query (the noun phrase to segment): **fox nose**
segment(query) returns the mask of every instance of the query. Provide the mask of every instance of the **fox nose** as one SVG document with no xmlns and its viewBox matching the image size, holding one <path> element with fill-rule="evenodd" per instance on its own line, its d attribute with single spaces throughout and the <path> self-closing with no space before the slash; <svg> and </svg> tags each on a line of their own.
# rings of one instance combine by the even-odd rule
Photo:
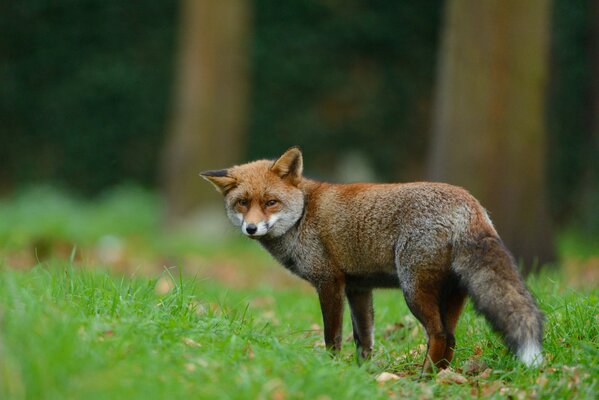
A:
<svg viewBox="0 0 599 400">
<path fill-rule="evenodd" d="M 246 227 L 246 232 L 251 235 L 255 234 L 256 233 L 258 229 L 256 225 L 254 224 L 248 224 Z"/>
</svg>

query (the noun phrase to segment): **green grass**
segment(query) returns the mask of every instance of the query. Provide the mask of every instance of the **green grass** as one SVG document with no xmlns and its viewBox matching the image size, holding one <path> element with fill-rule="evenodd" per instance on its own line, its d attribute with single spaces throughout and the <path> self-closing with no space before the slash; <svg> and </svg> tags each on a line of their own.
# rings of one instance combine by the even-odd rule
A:
<svg viewBox="0 0 599 400">
<path fill-rule="evenodd" d="M 457 347 L 452 367 L 466 383 L 445 383 L 437 376 L 420 379 L 420 366 L 424 358 L 425 336 L 396 289 L 375 293 L 375 350 L 371 361 L 357 365 L 348 315 L 346 311 L 344 350 L 334 359 L 323 348 L 320 311 L 315 292 L 299 280 L 288 275 L 254 242 L 247 240 L 206 241 L 186 235 L 165 234 L 159 230 L 160 203 L 155 195 L 138 188 L 123 187 L 88 202 L 46 187 L 27 190 L 12 198 L 0 200 L 0 399 L 126 399 L 201 398 L 231 399 L 470 398 L 595 398 L 599 388 L 599 289 L 593 286 L 598 250 L 596 238 L 584 238 L 574 230 L 561 233 L 558 247 L 563 259 L 563 275 L 546 273 L 529 279 L 530 286 L 546 315 L 545 362 L 541 369 L 527 369 L 513 357 L 483 319 L 468 304 L 456 331 Z M 400 377 L 380 384 L 375 378 L 385 371 Z M 574 281 L 585 289 L 568 287 Z"/>
<path fill-rule="evenodd" d="M 420 381 L 418 364 L 422 361 L 424 334 L 407 311 L 399 291 L 383 291 L 376 294 L 376 350 L 372 360 L 359 367 L 355 361 L 352 342 L 346 341 L 341 356 L 332 359 L 321 346 L 321 334 L 313 325 L 321 325 L 316 296 L 304 290 L 276 290 L 266 287 L 249 290 L 229 290 L 209 280 L 184 278 L 174 269 L 155 279 L 118 277 L 98 270 L 74 269 L 64 262 L 37 266 L 26 273 L 3 269 L 0 275 L 0 398 L 94 399 L 99 398 L 240 398 L 329 398 L 468 397 L 496 390 L 495 397 L 532 395 L 544 398 L 593 398 L 598 391 L 599 357 L 598 290 L 582 293 L 560 287 L 558 282 L 544 275 L 530 282 L 547 317 L 545 340 L 546 363 L 542 370 L 525 368 L 512 357 L 482 319 L 468 307 L 457 329 L 458 346 L 453 367 L 459 370 L 472 360 L 478 348 L 483 349 L 480 358 L 492 371 L 488 378 L 467 377 L 469 382 L 461 385 L 438 383 L 434 377 Z M 375 376 L 384 371 L 397 373 L 402 379 L 382 384 L 375 382 Z M 170 281 L 173 288 L 161 296 L 161 287 Z M 351 333 L 347 320 L 344 332 Z"/>
</svg>

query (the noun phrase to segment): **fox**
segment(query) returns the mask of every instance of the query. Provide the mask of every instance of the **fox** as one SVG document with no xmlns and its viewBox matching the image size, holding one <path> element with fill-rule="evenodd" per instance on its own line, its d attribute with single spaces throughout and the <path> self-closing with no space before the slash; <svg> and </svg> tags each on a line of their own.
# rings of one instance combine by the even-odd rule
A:
<svg viewBox="0 0 599 400">
<path fill-rule="evenodd" d="M 335 355 L 341 350 L 343 313 L 346 299 L 349 305 L 354 339 L 358 360 L 370 359 L 374 343 L 373 288 L 400 288 L 409 309 L 424 328 L 427 338 L 427 349 L 421 373 L 447 368 L 453 359 L 456 342 L 454 333 L 467 296 L 471 298 L 476 309 L 502 337 L 507 347 L 527 366 L 540 366 L 542 362 L 543 316 L 518 271 L 513 257 L 501 240 L 487 212 L 467 190 L 450 184 L 429 182 L 333 184 L 303 177 L 303 156 L 299 147 L 292 147 L 275 160 L 259 160 L 223 169 L 206 171 L 200 174 L 223 195 L 226 213 L 232 224 L 248 237 L 257 241 L 287 270 L 310 283 L 317 292 L 322 313 L 325 347 Z"/>
</svg>

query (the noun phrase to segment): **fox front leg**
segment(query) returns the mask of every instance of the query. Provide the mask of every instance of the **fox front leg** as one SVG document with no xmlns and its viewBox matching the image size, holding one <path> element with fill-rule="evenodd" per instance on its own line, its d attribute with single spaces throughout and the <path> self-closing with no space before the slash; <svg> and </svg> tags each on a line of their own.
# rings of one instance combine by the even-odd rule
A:
<svg viewBox="0 0 599 400">
<path fill-rule="evenodd" d="M 350 306 L 354 339 L 359 357 L 363 359 L 369 358 L 373 348 L 373 320 L 374 318 L 372 290 L 347 290 L 346 294 Z"/>
<path fill-rule="evenodd" d="M 340 351 L 342 343 L 342 329 L 344 298 L 344 287 L 343 283 L 336 280 L 332 280 L 318 284 L 317 289 L 323 318 L 324 330 L 324 337 L 326 348 L 335 353 Z"/>
</svg>

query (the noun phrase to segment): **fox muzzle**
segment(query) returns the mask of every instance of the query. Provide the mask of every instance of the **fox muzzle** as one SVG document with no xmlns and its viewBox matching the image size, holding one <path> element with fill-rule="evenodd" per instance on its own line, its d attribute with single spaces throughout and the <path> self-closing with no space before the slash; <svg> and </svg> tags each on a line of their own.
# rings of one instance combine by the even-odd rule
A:
<svg viewBox="0 0 599 400">
<path fill-rule="evenodd" d="M 244 220 L 241 227 L 242 233 L 250 237 L 259 237 L 265 235 L 268 231 L 269 226 L 268 226 L 267 222 L 262 221 L 255 223 L 249 223 Z"/>
</svg>

